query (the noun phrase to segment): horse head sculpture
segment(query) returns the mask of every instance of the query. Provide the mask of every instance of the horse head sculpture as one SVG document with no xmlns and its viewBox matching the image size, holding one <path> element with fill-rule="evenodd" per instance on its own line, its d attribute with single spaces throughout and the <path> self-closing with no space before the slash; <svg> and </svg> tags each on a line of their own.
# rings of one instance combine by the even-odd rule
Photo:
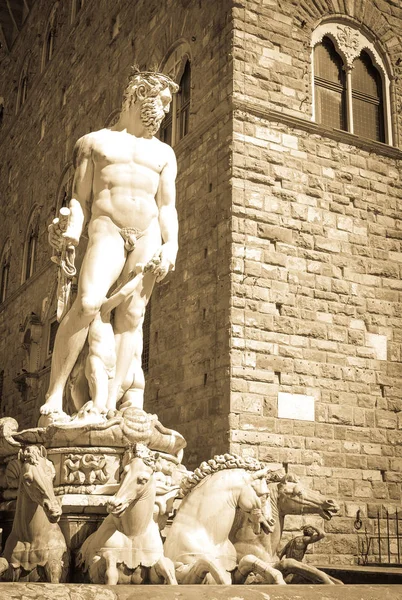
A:
<svg viewBox="0 0 402 600">
<path fill-rule="evenodd" d="M 55 476 L 55 469 L 52 462 L 48 460 L 46 451 L 43 446 L 29 446 L 19 451 L 18 457 L 19 461 L 13 466 L 20 470 L 20 475 L 19 479 L 21 488 L 26 495 L 35 503 L 42 507 L 47 517 L 51 523 L 57 523 L 60 519 L 62 512 L 60 505 L 55 496 L 53 488 L 53 480 Z M 10 469 L 7 474 L 8 481 L 10 479 Z"/>
<path fill-rule="evenodd" d="M 254 534 L 258 535 L 262 532 L 266 534 L 272 533 L 275 522 L 271 515 L 270 492 L 266 479 L 269 470 L 265 468 L 249 474 L 248 479 L 249 485 L 244 485 L 241 490 L 237 505 L 239 509 L 246 513 L 251 524 Z"/>
<path fill-rule="evenodd" d="M 153 518 L 156 493 L 156 479 L 154 475 L 159 455 L 138 442 L 126 451 L 123 460 L 123 472 L 120 486 L 114 497 L 107 502 L 108 515 L 97 531 L 88 537 L 81 548 L 78 559 L 79 564 L 88 572 L 91 583 L 105 583 L 109 585 L 120 583 L 160 583 L 177 584 L 172 563 L 164 557 L 162 540 L 156 523 Z"/>
<path fill-rule="evenodd" d="M 229 533 L 236 515 L 236 511 L 241 512 L 255 535 L 264 535 L 273 530 L 274 524 L 271 514 L 270 494 L 266 479 L 269 470 L 256 461 L 227 453 L 202 463 L 192 474 L 182 481 L 182 491 L 183 499 L 167 535 L 165 546 L 165 554 L 174 562 L 179 583 L 184 584 L 200 583 L 204 581 L 221 584 L 232 584 L 232 574 L 236 569 L 237 565 L 235 548 L 229 539 Z"/>
<path fill-rule="evenodd" d="M 68 564 L 68 557 L 66 543 L 58 523 L 62 514 L 61 506 L 55 496 L 53 488 L 53 480 L 55 476 L 55 470 L 51 461 L 47 459 L 45 447 L 31 445 L 20 450 L 16 459 L 11 460 L 6 469 L 6 478 L 10 488 L 18 487 L 18 491 L 16 507 L 12 530 L 5 544 L 3 556 L 8 562 L 13 573 L 6 573 L 6 578 L 10 577 L 14 580 L 18 580 L 22 573 L 27 574 L 36 568 L 41 579 L 55 583 L 65 581 Z"/>
<path fill-rule="evenodd" d="M 110 499 L 107 504 L 107 512 L 115 517 L 122 517 L 128 508 L 133 502 L 137 501 L 146 493 L 151 493 L 151 487 L 153 495 L 155 495 L 156 484 L 153 476 L 158 455 L 148 450 L 147 447 L 141 444 L 137 444 L 125 453 L 123 460 L 123 473 L 120 487 L 115 496 Z"/>
<path fill-rule="evenodd" d="M 285 584 L 284 577 L 291 573 L 296 573 L 304 577 L 311 582 L 322 583 L 332 583 L 329 577 L 312 566 L 303 564 L 291 559 L 279 561 L 278 550 L 282 535 L 285 516 L 289 514 L 297 515 L 310 514 L 320 515 L 327 521 L 339 512 L 339 507 L 335 501 L 327 498 L 319 492 L 306 488 L 295 475 L 287 475 L 274 483 L 269 483 L 270 499 L 272 514 L 275 520 L 275 527 L 270 535 L 256 534 L 251 528 L 244 515 L 239 514 L 230 533 L 230 537 L 236 549 L 239 563 L 238 569 L 241 575 L 236 582 L 242 583 L 250 573 L 258 574 L 265 583 Z"/>
<path fill-rule="evenodd" d="M 277 505 L 278 513 L 283 515 L 290 514 L 300 515 L 303 514 L 315 514 L 320 516 L 325 520 L 329 520 L 339 512 L 339 505 L 332 499 L 328 499 L 319 492 L 307 488 L 294 476 L 287 476 L 278 484 L 277 493 Z"/>
</svg>

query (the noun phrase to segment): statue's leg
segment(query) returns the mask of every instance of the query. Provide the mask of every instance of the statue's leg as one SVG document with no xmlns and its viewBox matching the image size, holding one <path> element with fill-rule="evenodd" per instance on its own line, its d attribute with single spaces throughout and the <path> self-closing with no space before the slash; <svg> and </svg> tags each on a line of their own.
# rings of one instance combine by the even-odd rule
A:
<svg viewBox="0 0 402 600">
<path fill-rule="evenodd" d="M 62 412 L 62 401 L 65 384 L 72 369 L 85 342 L 89 325 L 99 311 L 102 302 L 111 286 L 118 278 L 123 268 L 125 261 L 124 244 L 118 229 L 111 222 L 110 231 L 104 230 L 100 233 L 92 234 L 81 268 L 77 297 L 71 309 L 61 322 L 56 336 L 53 354 L 49 388 L 45 403 L 41 408 L 41 414 L 48 414 L 54 412 Z"/>
<path fill-rule="evenodd" d="M 232 581 L 231 574 L 221 568 L 211 560 L 200 558 L 193 563 L 176 567 L 176 573 L 177 579 L 180 584 L 186 584 L 190 585 L 195 584 L 201 584 L 209 573 L 214 581 L 210 583 L 218 584 L 231 585 Z"/>
<path fill-rule="evenodd" d="M 334 581 L 324 572 L 312 566 L 290 558 L 285 558 L 275 564 L 274 567 L 282 572 L 285 576 L 291 573 L 299 575 L 309 582 L 317 584 L 322 584 L 335 585 Z"/>
<path fill-rule="evenodd" d="M 155 565 L 151 567 L 149 576 L 151 584 L 158 584 L 165 583 L 171 585 L 175 585 L 178 583 L 176 578 L 175 571 L 173 563 L 169 558 L 162 556 Z"/>
<path fill-rule="evenodd" d="M 50 583 L 60 583 L 63 569 L 63 564 L 61 560 L 55 559 L 50 559 L 44 566 L 44 573 L 46 581 Z"/>
<path fill-rule="evenodd" d="M 134 405 L 142 409 L 144 386 L 144 378 L 141 366 L 142 342 L 142 326 L 146 308 L 154 286 L 155 278 L 151 273 L 146 273 L 132 295 L 123 302 L 115 309 L 114 326 L 116 345 L 116 374 L 109 386 L 108 408 L 113 410 L 116 404 L 130 388 L 132 402 L 126 402 L 129 398 L 123 398 L 124 405 Z M 147 264 L 161 246 L 159 225 L 155 222 L 143 236 L 138 239 L 134 250 L 128 253 L 127 260 L 121 278 L 124 282 L 130 272 L 135 271 L 138 264 Z"/>
<path fill-rule="evenodd" d="M 245 555 L 240 561 L 237 568 L 237 573 L 234 574 L 235 583 L 244 583 L 250 573 L 255 573 L 261 576 L 265 584 L 286 585 L 282 573 L 276 568 L 253 555 Z"/>
<path fill-rule="evenodd" d="M 88 339 L 89 350 L 85 367 L 85 375 L 88 381 L 90 393 L 94 408 L 103 413 L 107 412 L 108 386 L 111 372 L 114 373 L 116 359 L 115 352 L 115 345 L 113 329 L 110 322 L 103 322 L 99 314 L 97 315 L 89 327 Z"/>
</svg>

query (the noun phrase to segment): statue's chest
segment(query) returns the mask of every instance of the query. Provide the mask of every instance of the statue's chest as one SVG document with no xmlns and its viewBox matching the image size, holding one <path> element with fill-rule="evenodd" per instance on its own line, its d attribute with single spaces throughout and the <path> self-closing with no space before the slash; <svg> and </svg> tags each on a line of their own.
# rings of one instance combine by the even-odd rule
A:
<svg viewBox="0 0 402 600">
<path fill-rule="evenodd" d="M 132 168 L 139 168 L 148 169 L 159 172 L 162 166 L 159 163 L 158 157 L 149 144 L 144 140 L 139 140 L 122 137 L 113 138 L 112 136 L 94 149 L 93 157 L 95 165 L 103 168 L 111 165 L 122 166 L 126 165 Z"/>
</svg>

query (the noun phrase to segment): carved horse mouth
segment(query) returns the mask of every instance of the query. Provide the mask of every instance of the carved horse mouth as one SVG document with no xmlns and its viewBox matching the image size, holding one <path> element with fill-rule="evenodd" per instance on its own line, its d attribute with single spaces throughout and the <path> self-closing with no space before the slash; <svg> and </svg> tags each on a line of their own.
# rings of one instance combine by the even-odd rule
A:
<svg viewBox="0 0 402 600">
<path fill-rule="evenodd" d="M 119 518 L 123 515 L 133 500 L 127 500 L 121 501 L 113 499 L 112 499 L 108 501 L 107 506 L 107 512 L 112 515 Z"/>
<path fill-rule="evenodd" d="M 48 519 L 51 523 L 56 523 L 59 521 L 62 514 L 62 510 L 58 503 L 51 503 L 50 501 L 46 500 L 43 503 L 43 508 Z"/>
<path fill-rule="evenodd" d="M 340 509 L 338 505 L 335 502 L 331 501 L 333 502 L 328 501 L 328 505 L 330 502 L 330 506 L 321 509 L 322 517 L 326 520 L 331 520 L 333 516 L 337 515 Z"/>
</svg>

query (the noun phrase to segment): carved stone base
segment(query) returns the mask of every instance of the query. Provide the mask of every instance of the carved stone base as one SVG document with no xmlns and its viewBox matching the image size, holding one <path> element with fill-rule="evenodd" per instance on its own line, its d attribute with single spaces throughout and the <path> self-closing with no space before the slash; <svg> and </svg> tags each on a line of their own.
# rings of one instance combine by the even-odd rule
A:
<svg viewBox="0 0 402 600">
<path fill-rule="evenodd" d="M 0 597 L 4 600 L 15 600 L 20 597 L 29 600 L 73 600 L 78 599 L 83 600 L 174 600 L 179 597 L 183 600 L 230 600 L 234 598 L 241 598 L 245 600 L 284 600 L 323 600 L 324 592 L 322 586 L 301 585 L 287 586 L 198 586 L 169 586 L 159 585 L 145 586 L 123 585 L 114 586 L 92 585 L 72 585 L 66 584 L 60 585 L 42 584 L 0 583 Z M 381 598 L 385 600 L 399 600 L 402 596 L 402 586 L 398 585 L 377 586 L 365 585 L 350 585 L 341 587 L 331 586 L 325 586 L 325 600 L 342 600 L 346 597 L 350 600 L 377 600 Z"/>
</svg>

